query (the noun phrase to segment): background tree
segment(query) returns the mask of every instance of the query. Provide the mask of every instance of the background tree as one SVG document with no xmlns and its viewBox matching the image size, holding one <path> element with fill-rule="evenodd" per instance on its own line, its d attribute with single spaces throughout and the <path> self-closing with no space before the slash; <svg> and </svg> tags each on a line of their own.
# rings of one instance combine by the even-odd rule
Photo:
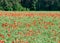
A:
<svg viewBox="0 0 60 43">
<path fill-rule="evenodd" d="M 0 10 L 7 11 L 56 11 L 56 10 L 60 11 L 60 0 L 0 0 Z"/>
</svg>

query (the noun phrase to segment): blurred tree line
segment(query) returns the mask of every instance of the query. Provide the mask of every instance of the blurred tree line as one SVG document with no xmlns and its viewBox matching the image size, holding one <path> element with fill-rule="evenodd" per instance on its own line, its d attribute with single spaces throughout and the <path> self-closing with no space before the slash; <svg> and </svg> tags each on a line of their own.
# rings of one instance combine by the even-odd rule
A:
<svg viewBox="0 0 60 43">
<path fill-rule="evenodd" d="M 7 11 L 59 11 L 60 9 L 60 0 L 0 0 L 0 10 Z"/>
</svg>

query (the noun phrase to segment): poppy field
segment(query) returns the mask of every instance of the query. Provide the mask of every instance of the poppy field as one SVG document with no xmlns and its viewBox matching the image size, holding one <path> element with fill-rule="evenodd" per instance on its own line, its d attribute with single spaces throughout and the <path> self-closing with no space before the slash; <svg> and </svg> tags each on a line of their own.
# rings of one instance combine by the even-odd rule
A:
<svg viewBox="0 0 60 43">
<path fill-rule="evenodd" d="M 60 43 L 60 14 L 58 13 L 34 13 L 28 12 L 30 13 L 23 12 L 25 13 L 17 12 L 19 13 L 13 12 L 14 13 L 10 12 L 9 13 L 7 12 L 0 12 L 0 43 Z"/>
</svg>

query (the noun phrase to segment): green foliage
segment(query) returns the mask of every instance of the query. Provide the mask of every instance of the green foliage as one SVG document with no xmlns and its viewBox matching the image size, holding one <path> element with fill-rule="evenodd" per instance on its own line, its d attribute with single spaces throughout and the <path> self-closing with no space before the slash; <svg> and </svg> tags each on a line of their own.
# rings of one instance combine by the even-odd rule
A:
<svg viewBox="0 0 60 43">
<path fill-rule="evenodd" d="M 47 10 L 51 11 L 60 10 L 60 0 L 0 0 L 0 10 L 11 11 L 30 11 L 28 10 L 33 11 L 31 10 L 36 11 Z"/>
</svg>

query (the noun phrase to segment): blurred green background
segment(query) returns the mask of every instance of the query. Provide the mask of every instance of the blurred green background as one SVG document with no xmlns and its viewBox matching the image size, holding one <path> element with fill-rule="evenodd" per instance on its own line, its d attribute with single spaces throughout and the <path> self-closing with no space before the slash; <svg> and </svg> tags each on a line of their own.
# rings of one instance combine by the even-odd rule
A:
<svg viewBox="0 0 60 43">
<path fill-rule="evenodd" d="M 0 10 L 5 11 L 60 11 L 60 0 L 0 0 Z"/>
</svg>

